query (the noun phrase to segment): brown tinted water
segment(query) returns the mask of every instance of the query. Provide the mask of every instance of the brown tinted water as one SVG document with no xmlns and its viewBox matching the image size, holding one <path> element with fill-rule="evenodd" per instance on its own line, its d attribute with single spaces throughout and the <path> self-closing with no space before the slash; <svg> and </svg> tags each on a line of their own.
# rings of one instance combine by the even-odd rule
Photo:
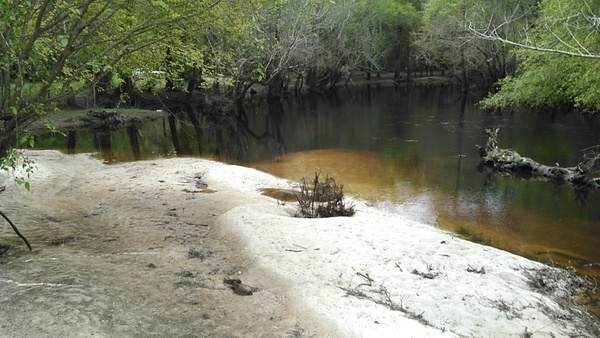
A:
<svg viewBox="0 0 600 338">
<path fill-rule="evenodd" d="M 556 217 L 552 215 L 533 213 L 517 205 L 504 204 L 492 195 L 484 196 L 453 196 L 425 185 L 413 184 L 422 173 L 420 169 L 392 162 L 374 153 L 353 151 L 338 149 L 327 149 L 301 152 L 289 154 L 274 159 L 250 164 L 254 168 L 284 178 L 298 181 L 303 177 L 314 177 L 315 173 L 321 173 L 333 176 L 338 182 L 343 184 L 346 194 L 372 203 L 406 218 L 430 224 L 451 231 L 476 242 L 496 247 L 528 257 L 565 266 L 572 266 L 589 275 L 600 277 L 600 270 L 595 267 L 585 265 L 597 261 L 600 247 L 600 237 L 590 237 L 586 229 L 592 229 L 597 225 L 589 221 Z M 475 167 L 474 160 L 462 160 Z"/>
<path fill-rule="evenodd" d="M 310 178 L 319 173 L 333 176 L 337 182 L 343 184 L 346 197 L 355 197 L 411 220 L 419 221 L 455 233 L 459 236 L 478 243 L 495 247 L 526 257 L 558 266 L 575 269 L 581 273 L 596 278 L 600 277 L 600 270 L 597 265 L 590 265 L 599 260 L 600 239 L 596 231 L 598 224 L 592 221 L 533 212 L 519 205 L 504 203 L 492 194 L 473 197 L 448 194 L 426 185 L 413 184 L 423 174 L 419 169 L 390 161 L 375 153 L 333 149 L 293 153 L 252 164 L 253 168 L 284 178 L 297 181 L 304 177 Z M 588 294 L 582 301 L 600 318 L 600 293 Z M 476 166 L 475 160 L 463 160 L 467 165 Z M 569 187 L 558 187 L 559 191 Z"/>
</svg>

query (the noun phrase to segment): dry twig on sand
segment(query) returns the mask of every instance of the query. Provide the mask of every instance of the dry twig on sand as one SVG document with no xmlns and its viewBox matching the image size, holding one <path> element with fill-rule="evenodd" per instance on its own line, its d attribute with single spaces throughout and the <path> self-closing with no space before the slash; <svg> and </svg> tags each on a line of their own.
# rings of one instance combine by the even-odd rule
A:
<svg viewBox="0 0 600 338">
<path fill-rule="evenodd" d="M 30 251 L 32 251 L 32 248 L 26 237 L 22 235 L 14 223 L 9 219 L 7 215 L 0 211 L 0 215 L 7 221 L 12 228 L 15 233 L 24 241 Z M 4 186 L 0 186 L 0 193 L 4 191 L 5 191 L 6 187 Z"/>
</svg>

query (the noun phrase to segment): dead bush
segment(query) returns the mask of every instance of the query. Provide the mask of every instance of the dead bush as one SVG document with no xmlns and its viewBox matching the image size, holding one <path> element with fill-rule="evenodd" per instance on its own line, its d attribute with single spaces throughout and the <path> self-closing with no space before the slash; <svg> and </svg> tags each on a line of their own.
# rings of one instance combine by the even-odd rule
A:
<svg viewBox="0 0 600 338">
<path fill-rule="evenodd" d="M 345 203 L 343 192 L 343 185 L 336 182 L 334 178 L 327 175 L 322 179 L 321 173 L 315 173 L 314 179 L 310 180 L 304 176 L 300 183 L 300 191 L 297 195 L 299 206 L 297 217 L 312 218 L 319 218 L 343 216 L 353 216 L 355 213 L 354 205 Z"/>
</svg>

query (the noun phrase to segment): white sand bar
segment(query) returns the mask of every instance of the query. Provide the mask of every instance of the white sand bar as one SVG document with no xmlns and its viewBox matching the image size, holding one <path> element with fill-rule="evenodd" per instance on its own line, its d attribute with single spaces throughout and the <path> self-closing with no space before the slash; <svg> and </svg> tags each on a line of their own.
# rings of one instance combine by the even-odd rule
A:
<svg viewBox="0 0 600 338">
<path fill-rule="evenodd" d="M 281 277 L 289 283 L 289 296 L 296 300 L 297 305 L 325 320 L 332 321 L 344 337 L 523 337 L 530 333 L 537 337 L 589 336 L 566 310 L 546 295 L 538 293 L 528 284 L 533 271 L 549 267 L 504 251 L 463 240 L 450 233 L 377 210 L 355 201 L 356 216 L 324 219 L 295 219 L 296 205 L 279 203 L 272 199 L 258 195 L 258 188 L 291 188 L 290 183 L 247 168 L 230 166 L 212 168 L 202 176 L 213 189 L 241 190 L 246 194 L 256 192 L 256 198 L 249 199 L 247 204 L 234 208 L 219 218 L 219 225 L 232 234 L 239 236 L 248 252 L 262 268 Z"/>
<path fill-rule="evenodd" d="M 38 167 L 34 177 L 34 187 L 41 187 L 46 175 L 49 185 L 60 185 L 60 190 L 72 183 L 70 177 L 102 177 L 86 185 L 104 184 L 102 180 L 119 180 L 118 188 L 127 191 L 157 184 L 164 188 L 160 194 L 168 194 L 167 186 L 180 196 L 183 190 L 193 189 L 198 180 L 207 185 L 221 205 L 227 205 L 226 211 L 217 213 L 214 229 L 239 244 L 239 249 L 252 259 L 256 273 L 241 276 L 243 282 L 259 289 L 253 297 L 276 296 L 263 299 L 290 299 L 296 316 L 304 314 L 315 327 L 303 327 L 321 337 L 594 337 L 586 323 L 581 322 L 580 310 L 532 286 L 531 278 L 540 270 L 553 268 L 504 251 L 463 240 L 450 233 L 379 210 L 359 201 L 354 201 L 357 212 L 355 216 L 323 219 L 303 219 L 295 217 L 296 203 L 284 203 L 260 194 L 260 188 L 292 189 L 295 184 L 252 169 L 199 159 L 180 158 L 111 165 L 109 170 L 98 161 L 83 155 L 70 156 L 47 151 L 32 153 Z M 549 281 L 558 294 L 568 287 L 559 280 Z M 211 208 L 198 199 L 197 208 Z M 130 222 L 144 218 L 129 214 Z M 55 179 L 52 170 L 61 173 L 60 179 Z M 149 198 L 148 194 L 132 197 Z M 203 220 L 192 220 L 200 225 Z"/>
</svg>

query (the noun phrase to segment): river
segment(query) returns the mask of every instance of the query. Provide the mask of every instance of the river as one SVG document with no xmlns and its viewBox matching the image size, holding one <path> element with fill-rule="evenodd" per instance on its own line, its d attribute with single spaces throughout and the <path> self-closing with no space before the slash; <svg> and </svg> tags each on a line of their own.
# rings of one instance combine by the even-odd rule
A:
<svg viewBox="0 0 600 338">
<path fill-rule="evenodd" d="M 280 102 L 270 103 L 258 98 L 249 101 L 246 107 L 248 128 L 229 118 L 217 116 L 206 117 L 199 128 L 195 128 L 186 120 L 186 114 L 174 114 L 154 122 L 141 124 L 137 130 L 121 130 L 99 137 L 87 129 L 71 133 L 71 139 L 49 134 L 35 140 L 39 148 L 61 149 L 71 144 L 71 152 L 97 152 L 107 163 L 168 156 L 212 156 L 220 160 L 254 168 L 285 178 L 296 180 L 319 172 L 334 176 L 338 182 L 344 184 L 346 193 L 410 219 L 430 224 L 453 232 L 471 240 L 546 262 L 574 267 L 585 274 L 600 277 L 600 192 L 592 191 L 586 195 L 578 194 L 570 187 L 500 176 L 478 168 L 479 158 L 475 145 L 484 145 L 487 139 L 485 128 L 500 128 L 499 143 L 502 148 L 510 148 L 543 164 L 573 166 L 577 164 L 582 154 L 580 150 L 600 143 L 600 122 L 598 118 L 572 113 L 521 112 L 510 114 L 491 113 L 476 107 L 476 94 L 461 105 L 457 88 L 447 86 L 369 86 L 341 88 L 326 95 L 292 95 Z"/>
</svg>

